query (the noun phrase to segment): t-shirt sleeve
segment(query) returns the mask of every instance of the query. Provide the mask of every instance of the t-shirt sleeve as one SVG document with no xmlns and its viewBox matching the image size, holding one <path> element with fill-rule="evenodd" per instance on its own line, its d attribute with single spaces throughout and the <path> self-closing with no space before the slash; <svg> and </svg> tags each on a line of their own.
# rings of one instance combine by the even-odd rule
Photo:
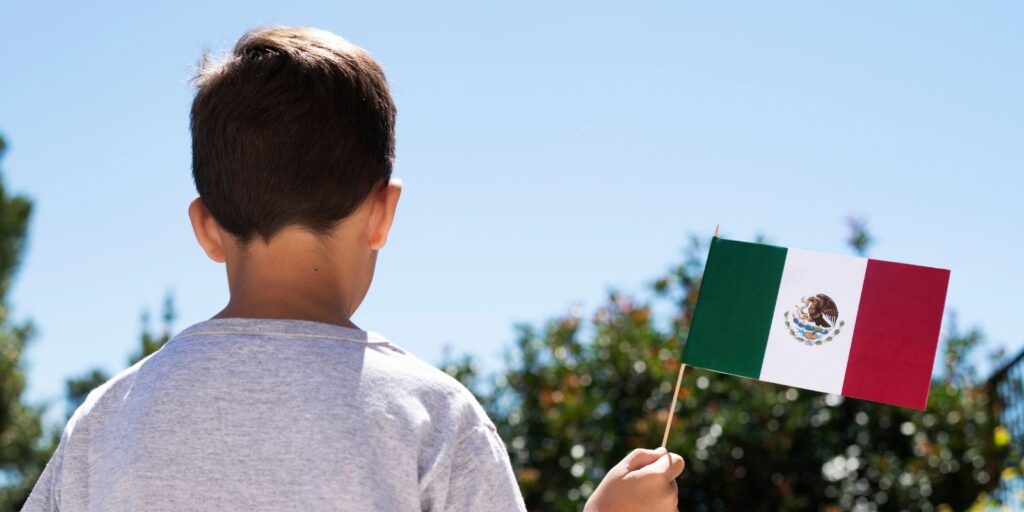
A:
<svg viewBox="0 0 1024 512">
<path fill-rule="evenodd" d="M 34 486 L 21 512 L 60 512 L 60 484 L 63 471 L 64 454 L 66 450 L 68 431 L 66 428 L 62 435 L 57 447 Z"/>
<path fill-rule="evenodd" d="M 504 444 L 496 432 L 490 426 L 479 426 L 462 438 L 455 453 L 455 458 L 452 462 L 449 486 L 444 510 L 451 512 L 476 511 L 485 510 L 497 512 L 525 512 L 525 506 Z"/>
</svg>

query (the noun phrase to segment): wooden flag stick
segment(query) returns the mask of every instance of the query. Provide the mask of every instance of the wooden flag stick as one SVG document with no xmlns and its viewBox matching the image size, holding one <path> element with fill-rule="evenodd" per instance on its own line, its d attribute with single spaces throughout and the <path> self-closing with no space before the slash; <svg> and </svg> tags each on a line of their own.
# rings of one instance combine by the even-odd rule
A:
<svg viewBox="0 0 1024 512">
<path fill-rule="evenodd" d="M 662 448 L 667 448 L 667 444 L 672 422 L 674 417 L 680 388 L 684 372 L 686 368 L 686 364 L 682 362 L 682 357 L 681 360 L 680 368 L 675 386 L 670 408 L 668 412 L 665 429 L 663 437 Z M 719 231 L 719 225 L 716 224 L 713 236 L 713 238 L 717 238 Z"/>
<path fill-rule="evenodd" d="M 686 368 L 685 364 L 681 363 L 675 387 L 669 411 L 662 443 L 662 448 L 667 448 L 667 444 L 673 418 L 674 418 L 678 396 L 684 372 Z"/>
</svg>

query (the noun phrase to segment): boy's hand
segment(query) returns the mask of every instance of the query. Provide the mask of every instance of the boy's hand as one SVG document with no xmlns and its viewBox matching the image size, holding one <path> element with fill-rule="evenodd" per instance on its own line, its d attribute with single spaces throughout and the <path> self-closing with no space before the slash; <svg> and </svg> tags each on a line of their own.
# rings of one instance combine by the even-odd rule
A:
<svg viewBox="0 0 1024 512">
<path fill-rule="evenodd" d="M 595 491 L 587 501 L 584 512 L 662 512 L 677 511 L 678 503 L 678 493 L 675 478 L 681 474 L 685 465 L 683 460 L 678 454 L 667 453 L 663 447 L 656 450 L 636 449 L 609 471 Z"/>
</svg>

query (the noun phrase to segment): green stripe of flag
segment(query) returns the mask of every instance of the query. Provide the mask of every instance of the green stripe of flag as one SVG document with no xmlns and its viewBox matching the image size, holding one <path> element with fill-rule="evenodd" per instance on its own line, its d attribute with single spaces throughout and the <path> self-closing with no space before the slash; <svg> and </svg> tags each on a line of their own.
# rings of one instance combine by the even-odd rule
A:
<svg viewBox="0 0 1024 512">
<path fill-rule="evenodd" d="M 685 347 L 684 362 L 694 366 L 752 378 L 759 377 L 787 253 L 786 248 L 720 239 L 716 237 L 712 240 L 699 295 L 698 304 Z"/>
</svg>

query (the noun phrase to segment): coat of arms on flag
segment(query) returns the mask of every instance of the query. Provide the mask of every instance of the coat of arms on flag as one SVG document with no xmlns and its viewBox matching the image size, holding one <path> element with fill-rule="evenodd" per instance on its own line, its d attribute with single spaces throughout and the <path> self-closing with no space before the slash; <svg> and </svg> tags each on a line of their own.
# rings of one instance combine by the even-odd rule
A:
<svg viewBox="0 0 1024 512">
<path fill-rule="evenodd" d="M 839 319 L 839 314 L 837 306 L 831 298 L 824 294 L 818 294 L 808 298 L 803 298 L 791 311 L 786 311 L 783 315 L 789 334 L 797 340 L 809 346 L 818 345 L 832 341 L 842 330 L 845 325 L 845 321 Z"/>
<path fill-rule="evenodd" d="M 821 253 L 716 238 L 712 241 L 691 328 L 684 351 L 684 364 L 781 384 L 923 410 L 927 400 L 949 277 L 949 270 L 849 256 Z"/>
</svg>

